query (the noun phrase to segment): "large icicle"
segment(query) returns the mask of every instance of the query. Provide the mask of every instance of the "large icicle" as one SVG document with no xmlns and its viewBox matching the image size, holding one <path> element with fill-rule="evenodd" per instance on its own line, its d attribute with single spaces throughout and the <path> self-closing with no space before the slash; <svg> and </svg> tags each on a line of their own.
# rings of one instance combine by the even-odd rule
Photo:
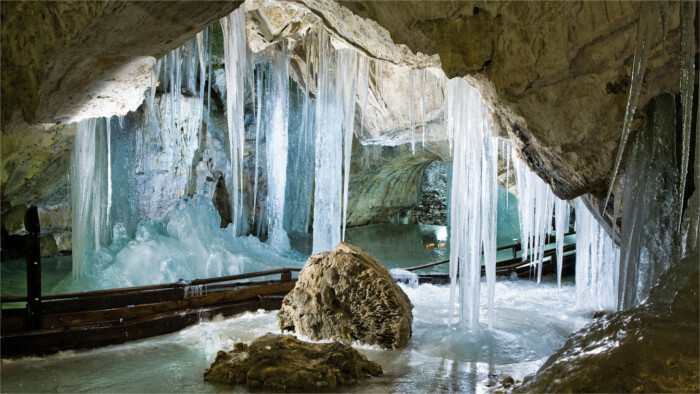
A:
<svg viewBox="0 0 700 394">
<path fill-rule="evenodd" d="M 622 310 L 641 303 L 646 299 L 652 286 L 673 261 L 677 261 L 679 249 L 676 243 L 678 226 L 676 222 L 679 202 L 677 189 L 679 181 L 676 159 L 676 113 L 675 100 L 672 95 L 660 95 L 649 106 L 651 114 L 646 127 L 635 134 L 635 140 L 626 163 L 623 195 L 624 207 L 622 219 L 620 250 L 621 249 L 618 309 Z"/>
<path fill-rule="evenodd" d="M 222 28 L 224 41 L 224 47 L 226 90 L 226 109 L 229 137 L 229 148 L 231 167 L 230 193 L 232 217 L 232 228 L 234 235 L 244 235 L 247 231 L 247 217 L 245 213 L 244 196 L 244 170 L 243 166 L 244 144 L 244 89 L 247 65 L 246 56 L 246 47 L 245 8 L 242 4 L 238 9 L 220 20 Z"/>
<path fill-rule="evenodd" d="M 690 144 L 692 129 L 692 115 L 694 88 L 695 72 L 694 62 L 695 60 L 695 32 L 694 26 L 696 3 L 695 1 L 687 1 L 681 3 L 680 11 L 681 25 L 680 71 L 680 90 L 683 115 L 682 120 L 682 131 L 681 164 L 679 197 L 682 201 L 685 192 L 686 180 L 690 155 Z M 677 223 L 681 225 L 681 217 Z M 679 208 L 679 215 L 683 212 Z M 683 206 L 681 201 L 679 207 Z"/>
<path fill-rule="evenodd" d="M 577 308 L 582 309 L 604 310 L 617 311 L 618 279 L 620 252 L 606 232 L 589 211 L 581 199 L 577 197 L 575 201 L 576 219 L 575 225 L 576 233 L 576 292 Z"/>
<path fill-rule="evenodd" d="M 319 35 L 317 58 L 315 57 L 318 72 L 317 77 L 316 120 L 315 177 L 313 236 L 313 254 L 330 250 L 341 241 L 342 189 L 342 175 L 343 111 L 341 99 L 342 79 L 336 79 L 337 60 L 332 56 L 332 49 L 329 35 L 323 29 Z M 337 86 L 340 81 L 341 86 Z"/>
<path fill-rule="evenodd" d="M 459 325 L 470 330 L 479 330 L 479 306 L 482 251 L 483 247 L 487 273 L 489 314 L 492 315 L 496 246 L 495 231 L 496 221 L 497 143 L 489 131 L 487 110 L 477 91 L 460 77 L 447 81 L 448 92 L 446 99 L 448 133 L 454 136 L 454 158 L 452 176 L 452 193 L 451 197 L 450 266 L 451 287 L 450 298 L 450 314 L 459 291 Z M 493 320 L 489 316 L 489 323 Z"/>
<path fill-rule="evenodd" d="M 532 264 L 530 269 L 537 268 L 537 281 L 541 281 L 541 276 L 544 253 L 544 247 L 551 229 L 551 223 L 554 206 L 557 199 L 552 192 L 549 186 L 527 167 L 515 154 L 511 153 L 515 171 L 518 194 L 518 200 L 521 236 L 522 256 L 523 261 L 529 258 Z"/>
<path fill-rule="evenodd" d="M 630 79 L 630 86 L 628 98 L 620 141 L 609 187 L 603 207 L 606 207 L 614 186 L 633 120 L 642 86 L 644 74 L 646 70 L 649 55 L 655 34 L 657 22 L 660 14 L 660 8 L 658 2 L 648 1 L 641 2 L 637 34 L 635 46 L 634 57 Z"/>
<path fill-rule="evenodd" d="M 71 165 L 72 242 L 73 277 L 77 279 L 90 267 L 85 264 L 89 262 L 91 253 L 99 251 L 101 247 L 108 245 L 111 239 L 107 208 L 109 196 L 108 184 L 105 180 L 108 173 L 108 159 L 106 118 L 83 120 L 77 124 L 74 149 Z"/>
<path fill-rule="evenodd" d="M 288 250 L 290 246 L 287 234 L 283 227 L 284 219 L 285 192 L 287 179 L 288 143 L 289 99 L 289 56 L 285 47 L 275 51 L 272 62 L 263 67 L 265 84 L 264 95 L 264 111 L 261 117 L 265 125 L 268 189 L 267 199 L 269 243 L 278 250 Z"/>
<path fill-rule="evenodd" d="M 564 253 L 563 251 L 565 235 L 569 227 L 569 206 L 566 200 L 557 199 L 555 203 L 556 248 L 557 268 L 557 279 L 558 287 L 561 288 L 561 279 Z"/>
<path fill-rule="evenodd" d="M 341 86 L 343 81 L 348 84 L 338 91 L 342 91 L 343 119 L 344 148 L 343 159 L 343 168 L 344 172 L 343 179 L 343 209 L 342 218 L 343 218 L 341 239 L 344 241 L 347 221 L 347 216 L 349 184 L 353 136 L 354 132 L 355 106 L 357 86 L 358 66 L 358 52 L 345 50 L 337 52 L 338 64 L 338 76 L 344 79 L 338 79 L 337 86 Z"/>
</svg>

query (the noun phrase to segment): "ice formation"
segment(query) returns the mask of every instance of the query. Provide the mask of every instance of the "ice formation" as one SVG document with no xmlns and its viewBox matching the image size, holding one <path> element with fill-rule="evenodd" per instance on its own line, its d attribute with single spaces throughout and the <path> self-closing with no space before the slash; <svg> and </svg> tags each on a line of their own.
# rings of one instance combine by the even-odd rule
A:
<svg viewBox="0 0 700 394">
<path fill-rule="evenodd" d="M 229 136 L 229 150 L 231 166 L 230 192 L 233 229 L 234 235 L 245 235 L 247 231 L 247 216 L 244 203 L 244 185 L 243 162 L 245 139 L 244 114 L 244 92 L 246 75 L 248 66 L 246 52 L 247 43 L 245 25 L 246 25 L 245 8 L 242 4 L 238 9 L 220 20 L 224 39 L 225 74 L 226 80 L 226 111 Z"/>
<path fill-rule="evenodd" d="M 454 136 L 454 158 L 452 174 L 452 183 L 450 215 L 451 234 L 450 269 L 451 284 L 450 299 L 450 311 L 459 292 L 459 326 L 472 330 L 479 330 L 479 311 L 482 252 L 483 247 L 488 284 L 487 301 L 489 311 L 488 324 L 492 327 L 495 278 L 496 245 L 497 161 L 497 143 L 489 128 L 487 109 L 478 92 L 463 79 L 457 78 L 448 81 L 446 98 L 447 106 L 448 133 Z"/>
<path fill-rule="evenodd" d="M 556 198 L 549 186 L 532 171 L 528 167 L 517 155 L 511 152 L 516 179 L 518 194 L 522 255 L 523 261 L 529 258 L 532 264 L 530 268 L 536 268 L 537 281 L 541 281 L 541 276 L 545 245 L 547 241 L 547 237 L 551 232 L 552 216 Z"/>
<path fill-rule="evenodd" d="M 563 252 L 565 235 L 568 231 L 570 218 L 569 219 L 570 210 L 567 201 L 559 199 L 556 199 L 555 204 L 555 220 L 556 242 L 557 275 L 557 282 L 559 287 L 561 287 L 561 279 L 564 251 Z"/>
<path fill-rule="evenodd" d="M 589 211 L 581 199 L 577 198 L 574 202 L 576 215 L 576 292 L 577 308 L 581 309 L 617 311 L 618 279 L 620 251 L 610 237 Z"/>
<path fill-rule="evenodd" d="M 109 244 L 110 240 L 108 217 L 107 213 L 108 187 L 105 181 L 109 163 L 107 145 L 107 120 L 103 118 L 84 120 L 78 123 L 75 138 L 75 144 L 71 167 L 72 224 L 73 264 L 73 275 L 76 279 L 82 275 L 83 263 L 91 252 L 99 252 L 101 248 Z"/>
<path fill-rule="evenodd" d="M 614 187 L 616 178 L 621 162 L 632 124 L 643 82 L 644 74 L 646 70 L 649 55 L 655 34 L 660 12 L 660 5 L 656 2 L 641 2 L 637 34 L 634 55 L 630 80 L 630 87 L 620 142 L 614 166 L 610 184 L 603 206 L 607 206 L 608 201 Z"/>
<path fill-rule="evenodd" d="M 676 110 L 673 96 L 661 95 L 650 106 L 652 113 L 646 127 L 635 134 L 635 140 L 626 163 L 624 187 L 622 191 L 624 209 L 622 218 L 620 270 L 618 304 L 618 309 L 623 310 L 641 303 L 648 297 L 651 287 L 655 284 L 661 273 L 667 269 L 672 262 L 678 260 L 678 251 L 677 238 L 679 201 L 677 187 L 679 180 L 676 159 Z"/>
</svg>

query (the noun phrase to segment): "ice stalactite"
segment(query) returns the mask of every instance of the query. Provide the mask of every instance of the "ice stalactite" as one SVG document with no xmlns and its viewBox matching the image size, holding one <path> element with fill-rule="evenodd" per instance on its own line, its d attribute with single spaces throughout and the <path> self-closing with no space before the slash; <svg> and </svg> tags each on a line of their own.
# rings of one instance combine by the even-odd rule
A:
<svg viewBox="0 0 700 394">
<path fill-rule="evenodd" d="M 695 74 L 695 33 L 694 22 L 696 14 L 696 2 L 691 1 L 681 3 L 680 11 L 681 25 L 680 72 L 680 92 L 682 108 L 682 130 L 681 163 L 679 197 L 682 201 L 684 195 L 690 155 L 690 144 L 692 129 L 692 116 Z M 683 206 L 681 201 L 679 207 Z M 679 227 L 682 221 L 679 220 Z"/>
<path fill-rule="evenodd" d="M 344 186 L 343 177 L 343 169 L 345 165 L 346 180 L 349 176 L 350 157 L 354 123 L 357 82 L 358 54 L 353 50 L 346 49 L 338 50 L 333 49 L 329 35 L 323 30 L 318 38 L 318 47 L 314 59 L 317 67 L 316 128 L 315 173 L 313 237 L 313 254 L 330 250 L 341 241 L 341 228 L 345 215 L 347 192 L 343 193 Z"/>
<path fill-rule="evenodd" d="M 570 212 L 568 203 L 564 200 L 558 199 L 555 202 L 555 215 L 556 247 L 557 269 L 557 279 L 558 287 L 561 288 L 561 281 L 564 252 L 564 243 L 565 235 L 568 231 L 569 227 L 569 216 Z"/>
<path fill-rule="evenodd" d="M 521 234 L 522 260 L 529 258 L 532 264 L 530 268 L 536 268 L 537 282 L 541 280 L 542 267 L 544 255 L 544 247 L 547 240 L 547 236 L 551 231 L 552 216 L 556 198 L 548 185 L 533 172 L 516 155 L 512 154 L 518 192 L 518 200 Z"/>
<path fill-rule="evenodd" d="M 289 152 L 287 172 L 286 200 L 285 205 L 285 230 L 291 233 L 307 233 L 309 230 L 313 193 L 315 148 L 314 109 L 315 101 L 297 86 L 292 88 L 290 95 L 290 113 L 288 137 L 289 141 Z"/>
<path fill-rule="evenodd" d="M 674 97 L 670 95 L 660 95 L 650 105 L 651 115 L 646 127 L 635 134 L 635 139 L 628 156 L 625 169 L 625 179 L 623 189 L 623 212 L 621 234 L 621 246 L 618 309 L 622 310 L 641 303 L 648 297 L 649 291 L 659 277 L 673 261 L 677 261 L 679 249 L 677 234 L 678 207 L 679 201 L 677 190 L 679 180 L 676 159 L 676 110 Z"/>
<path fill-rule="evenodd" d="M 411 69 L 409 72 L 410 84 L 410 106 L 409 110 L 410 116 L 411 140 L 411 146 L 412 152 L 415 156 L 415 94 L 414 90 L 415 88 L 415 70 Z"/>
<path fill-rule="evenodd" d="M 245 138 L 244 117 L 244 90 L 248 65 L 246 53 L 247 49 L 245 8 L 242 4 L 238 9 L 220 20 L 222 28 L 224 41 L 225 74 L 226 84 L 226 108 L 229 142 L 229 150 L 231 166 L 231 179 L 229 183 L 232 215 L 232 229 L 234 235 L 244 235 L 247 231 L 247 219 L 244 190 L 245 183 L 243 162 Z"/>
<path fill-rule="evenodd" d="M 614 186 L 630 131 L 632 124 L 643 82 L 644 75 L 647 65 L 650 51 L 655 35 L 657 23 L 660 13 L 660 5 L 656 2 L 647 1 L 649 2 L 641 2 L 636 41 L 630 81 L 630 85 L 628 99 L 626 107 L 622 132 L 609 187 L 603 206 L 606 207 Z"/>
<path fill-rule="evenodd" d="M 426 74 L 426 69 L 421 69 L 421 90 L 420 107 L 421 115 L 422 137 L 422 147 L 424 151 L 425 149 L 426 127 L 427 120 L 426 119 L 426 88 L 425 84 Z"/>
<path fill-rule="evenodd" d="M 579 197 L 575 202 L 576 220 L 575 224 L 576 234 L 576 292 L 577 308 L 589 310 L 606 310 L 617 311 L 618 279 L 620 252 L 614 242 L 590 212 Z"/>
<path fill-rule="evenodd" d="M 288 236 L 284 228 L 284 218 L 287 176 L 288 146 L 288 125 L 290 112 L 289 103 L 289 57 L 286 48 L 282 48 L 274 53 L 270 62 L 258 67 L 258 73 L 262 73 L 264 83 L 263 98 L 263 111 L 259 116 L 265 128 L 266 146 L 268 191 L 267 195 L 268 221 L 268 242 L 275 248 L 279 250 L 286 250 L 290 249 Z"/>
<path fill-rule="evenodd" d="M 354 126 L 358 72 L 358 54 L 354 51 L 345 51 L 336 52 L 338 71 L 338 78 L 344 78 L 337 80 L 337 87 L 343 86 L 338 93 L 342 95 L 343 117 L 343 184 L 342 229 L 341 240 L 345 240 L 345 231 L 347 223 L 347 212 L 349 196 L 349 184 Z"/>
<path fill-rule="evenodd" d="M 491 326 L 493 309 L 493 294 L 495 285 L 497 177 L 497 142 L 490 132 L 487 109 L 478 92 L 460 77 L 447 81 L 446 103 L 448 124 L 452 129 L 447 132 L 454 136 L 454 156 L 452 176 L 452 193 L 450 203 L 451 228 L 450 235 L 450 274 L 451 280 L 450 303 L 450 317 L 458 293 L 459 295 L 459 324 L 463 329 L 479 330 L 479 308 L 482 249 L 487 273 L 489 317 L 489 326 Z"/>
<path fill-rule="evenodd" d="M 87 264 L 91 254 L 110 244 L 111 238 L 107 207 L 109 199 L 109 185 L 106 179 L 109 172 L 109 151 L 107 147 L 107 120 L 103 118 L 83 120 L 77 124 L 73 155 L 71 165 L 71 180 L 73 275 L 75 280 L 85 273 Z"/>
</svg>

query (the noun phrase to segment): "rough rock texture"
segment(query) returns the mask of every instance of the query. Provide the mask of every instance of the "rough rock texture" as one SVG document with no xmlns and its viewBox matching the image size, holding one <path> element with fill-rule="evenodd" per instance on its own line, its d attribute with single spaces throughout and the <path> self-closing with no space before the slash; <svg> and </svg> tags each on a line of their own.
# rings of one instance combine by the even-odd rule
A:
<svg viewBox="0 0 700 394">
<path fill-rule="evenodd" d="M 439 55 L 447 77 L 468 75 L 494 109 L 495 125 L 516 142 L 531 167 L 551 185 L 558 196 L 569 199 L 588 192 L 599 193 L 607 187 L 622 127 L 640 3 L 621 1 L 591 2 L 524 2 L 514 1 L 492 2 L 473 1 L 465 2 L 342 1 L 341 3 L 359 15 L 371 18 L 387 29 L 396 43 L 408 45 L 413 51 Z M 678 93 L 679 3 L 670 3 L 664 44 L 661 21 L 658 26 L 639 103 L 641 109 L 651 98 L 663 92 Z M 644 119 L 639 119 L 634 128 L 639 129 Z"/>
<path fill-rule="evenodd" d="M 342 386 L 354 384 L 363 379 L 382 374 L 381 366 L 367 358 L 349 346 L 338 342 L 328 343 L 315 343 L 303 342 L 290 335 L 277 335 L 269 333 L 251 342 L 250 346 L 243 343 L 236 343 L 230 352 L 219 351 L 210 369 L 205 372 L 204 379 L 209 382 L 227 384 L 232 386 L 245 385 L 252 390 L 275 391 L 330 391 Z"/>
<path fill-rule="evenodd" d="M 154 57 L 160 57 L 182 44 L 194 34 L 213 21 L 229 13 L 240 5 L 240 1 L 189 1 L 167 2 L 135 1 L 62 1 L 34 2 L 2 2 L 2 127 L 20 109 L 25 121 L 50 123 L 75 119 L 125 113 L 138 107 L 143 99 L 143 92 L 150 82 L 150 70 Z"/>
<path fill-rule="evenodd" d="M 357 341 L 364 344 L 377 345 L 387 348 L 398 348 L 406 346 L 412 334 L 412 304 L 403 291 L 395 284 L 391 275 L 384 266 L 367 252 L 346 243 L 341 243 L 331 251 L 312 255 L 300 273 L 295 287 L 284 299 L 278 317 L 281 329 L 296 331 L 315 340 L 324 339 L 333 339 L 349 342 Z"/>
<path fill-rule="evenodd" d="M 355 139 L 353 149 L 353 156 L 349 189 L 348 226 L 356 226 L 377 223 L 398 223 L 410 220 L 413 210 L 418 206 L 420 199 L 425 170 L 430 163 L 441 158 L 431 152 L 418 147 L 415 156 L 411 151 L 410 145 L 404 145 L 392 147 L 373 145 L 362 145 Z"/>
<path fill-rule="evenodd" d="M 603 316 L 570 337 L 566 344 L 546 361 L 534 378 L 519 388 L 518 392 L 698 392 L 700 388 L 700 320 L 698 292 L 699 287 L 698 254 L 688 257 L 675 265 L 660 278 L 659 285 L 653 289 L 648 302 L 636 308 Z"/>
</svg>

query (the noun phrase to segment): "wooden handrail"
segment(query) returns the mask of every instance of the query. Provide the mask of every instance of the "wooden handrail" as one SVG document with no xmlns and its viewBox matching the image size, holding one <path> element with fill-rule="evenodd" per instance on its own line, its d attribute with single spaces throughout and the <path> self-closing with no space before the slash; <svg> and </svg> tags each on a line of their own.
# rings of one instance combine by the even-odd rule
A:
<svg viewBox="0 0 700 394">
<path fill-rule="evenodd" d="M 279 269 L 243 274 L 205 279 L 197 279 L 190 281 L 181 280 L 173 283 L 134 287 L 67 293 L 42 296 L 42 300 L 78 299 L 125 294 L 138 292 L 168 290 L 176 288 L 182 288 L 207 284 L 225 282 L 236 280 L 265 276 L 295 272 L 301 271 L 299 268 L 283 268 Z M 1 297 L 0 303 L 21 302 L 26 302 L 28 297 L 18 296 L 13 296 L 9 297 Z"/>
</svg>

